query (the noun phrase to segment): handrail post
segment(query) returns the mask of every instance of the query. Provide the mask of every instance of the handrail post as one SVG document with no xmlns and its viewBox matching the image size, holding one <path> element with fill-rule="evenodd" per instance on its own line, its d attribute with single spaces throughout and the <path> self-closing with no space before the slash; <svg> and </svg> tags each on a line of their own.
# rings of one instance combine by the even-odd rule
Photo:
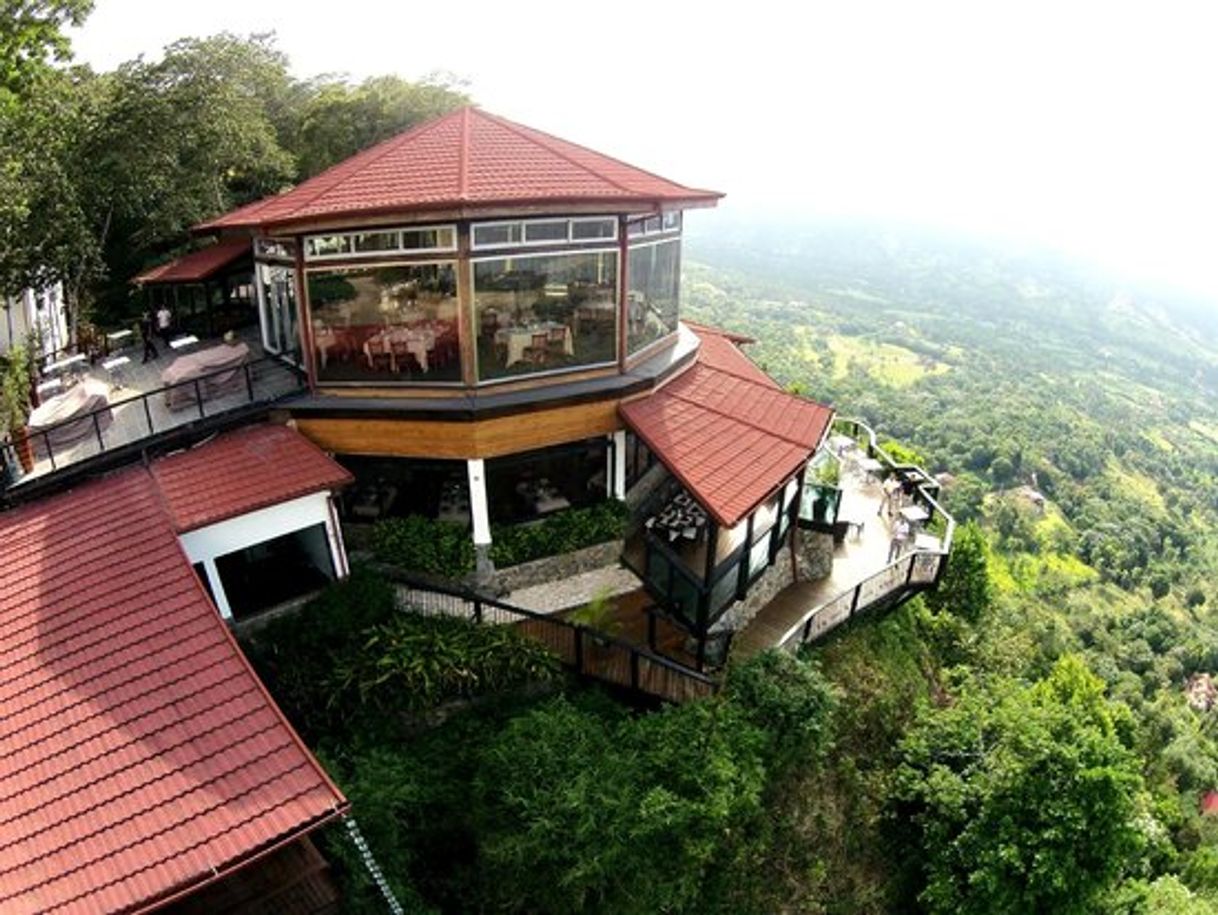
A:
<svg viewBox="0 0 1218 915">
<path fill-rule="evenodd" d="M 255 398 L 252 376 L 249 362 L 243 362 L 242 366 L 246 380 L 248 394 L 251 404 Z"/>
<path fill-rule="evenodd" d="M 909 568 L 906 576 L 905 585 L 907 587 L 911 584 L 916 566 L 917 557 L 919 555 L 917 551 L 911 552 Z"/>
<path fill-rule="evenodd" d="M 149 436 L 155 434 L 155 430 L 149 404 L 149 395 L 144 393 L 141 398 L 148 426 Z"/>
<path fill-rule="evenodd" d="M 200 418 L 204 418 L 206 417 L 203 398 L 200 385 L 200 379 L 196 378 L 193 382 L 197 405 L 198 406 Z"/>
<path fill-rule="evenodd" d="M 46 449 L 52 472 L 57 469 L 54 457 L 52 444 L 49 433 L 43 432 L 42 434 L 44 444 Z"/>
<path fill-rule="evenodd" d="M 861 593 L 862 581 L 855 586 L 849 613 L 849 617 L 853 617 L 857 609 Z"/>
<path fill-rule="evenodd" d="M 94 410 L 91 415 L 95 433 L 99 447 L 99 451 L 104 451 L 105 447 L 103 439 L 98 415 L 100 411 Z"/>
<path fill-rule="evenodd" d="M 574 642 L 575 668 L 578 673 L 584 673 L 583 657 L 583 653 L 582 627 L 577 625 L 574 629 Z"/>
<path fill-rule="evenodd" d="M 482 602 L 479 597 L 475 597 L 473 601 L 474 611 L 474 621 L 480 625 L 483 621 L 483 615 Z"/>
</svg>

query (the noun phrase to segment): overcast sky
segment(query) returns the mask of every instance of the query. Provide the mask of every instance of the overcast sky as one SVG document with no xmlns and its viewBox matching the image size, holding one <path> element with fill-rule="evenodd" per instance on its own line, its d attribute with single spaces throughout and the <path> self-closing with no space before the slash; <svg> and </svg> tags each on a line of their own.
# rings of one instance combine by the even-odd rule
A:
<svg viewBox="0 0 1218 915">
<path fill-rule="evenodd" d="M 446 69 L 468 80 L 471 94 L 486 109 L 614 155 L 687 184 L 725 191 L 725 210 L 880 216 L 1041 241 L 1111 264 L 1160 276 L 1218 296 L 1218 89 L 1218 5 L 1208 2 L 928 2 L 643 2 L 379 2 L 311 3 L 298 0 L 208 0 L 202 3 L 102 0 L 74 41 L 78 58 L 104 69 L 140 54 L 152 56 L 178 36 L 275 31 L 298 76 L 338 71 L 356 78 L 388 72 L 411 78 Z"/>
</svg>

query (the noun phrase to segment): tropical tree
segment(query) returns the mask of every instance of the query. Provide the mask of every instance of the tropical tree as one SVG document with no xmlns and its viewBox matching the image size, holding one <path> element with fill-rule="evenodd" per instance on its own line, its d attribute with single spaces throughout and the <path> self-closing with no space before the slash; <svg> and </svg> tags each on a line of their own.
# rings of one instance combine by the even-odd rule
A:
<svg viewBox="0 0 1218 915">
<path fill-rule="evenodd" d="M 1068 656 L 1059 661 L 1046 679 L 1028 687 L 1013 681 L 963 684 L 956 704 L 926 712 L 903 741 L 898 783 L 905 814 L 919 836 L 916 868 L 922 872 L 920 900 L 929 912 L 996 915 L 1033 912 L 1085 913 L 1136 864 L 1145 841 L 1137 822 L 1142 784 L 1138 760 L 1129 745 L 1128 709 L 1105 698 L 1102 683 L 1079 659 Z"/>
</svg>

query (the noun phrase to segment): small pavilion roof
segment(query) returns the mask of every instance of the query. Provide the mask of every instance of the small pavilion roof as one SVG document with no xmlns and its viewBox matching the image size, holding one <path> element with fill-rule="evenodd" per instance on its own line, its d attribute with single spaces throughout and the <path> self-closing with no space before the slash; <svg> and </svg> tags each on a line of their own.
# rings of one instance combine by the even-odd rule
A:
<svg viewBox="0 0 1218 915">
<path fill-rule="evenodd" d="M 305 747 L 257 678 L 194 573 L 175 532 L 167 501 L 149 470 L 140 467 L 0 515 L 0 749 L 0 910 L 6 913 L 143 912 L 227 875 L 268 850 L 293 840 L 345 810 L 346 801 Z"/>
<path fill-rule="evenodd" d="M 151 470 L 165 501 L 176 530 L 182 533 L 313 493 L 332 490 L 350 483 L 353 478 L 349 472 L 329 458 L 313 443 L 290 428 L 275 424 L 246 427 L 224 435 L 197 448 L 160 459 L 153 463 Z"/>
<path fill-rule="evenodd" d="M 807 462 L 820 443 L 833 417 L 832 408 L 785 393 L 737 347 L 738 335 L 729 335 L 711 328 L 696 325 L 694 329 L 700 340 L 698 359 L 689 369 L 655 392 L 619 407 L 625 422 L 719 524 L 730 527 L 740 522 Z"/>
<path fill-rule="evenodd" d="M 248 238 L 233 238 L 222 240 L 208 247 L 187 254 L 143 272 L 131 281 L 138 285 L 158 283 L 180 283 L 201 282 L 213 276 L 252 251 L 252 241 Z"/>
<path fill-rule="evenodd" d="M 361 152 L 281 194 L 245 206 L 195 227 L 195 231 L 253 228 L 272 230 L 323 219 L 402 213 L 425 217 L 427 213 L 523 206 L 591 204 L 604 206 L 607 212 L 627 212 L 714 204 L 722 195 L 716 192 L 689 188 L 578 145 L 469 106 L 427 122 Z"/>
</svg>

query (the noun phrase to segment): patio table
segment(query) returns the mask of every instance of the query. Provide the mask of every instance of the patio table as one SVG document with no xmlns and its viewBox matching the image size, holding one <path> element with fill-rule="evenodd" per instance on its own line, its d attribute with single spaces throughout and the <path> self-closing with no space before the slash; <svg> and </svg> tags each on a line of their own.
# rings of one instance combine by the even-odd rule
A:
<svg viewBox="0 0 1218 915">
<path fill-rule="evenodd" d="M 435 333 L 431 329 L 393 328 L 373 334 L 364 344 L 364 352 L 370 368 L 374 368 L 373 351 L 383 352 L 387 348 L 390 353 L 391 371 L 398 372 L 397 360 L 393 350 L 395 344 L 404 345 L 406 349 L 418 362 L 422 371 L 427 372 L 429 368 L 429 355 L 435 346 Z"/>
<path fill-rule="evenodd" d="M 562 329 L 564 333 L 563 340 L 563 354 L 570 356 L 574 356 L 573 340 L 570 328 L 566 325 L 555 322 L 546 322 L 534 325 L 503 327 L 496 331 L 495 342 L 506 345 L 507 353 L 505 367 L 524 360 L 526 348 L 532 345 L 534 335 L 547 334 L 552 330 Z"/>
<path fill-rule="evenodd" d="M 36 436 L 35 441 L 40 446 L 45 446 L 47 439 L 52 447 L 61 447 L 74 444 L 95 433 L 95 427 L 91 414 L 97 411 L 97 428 L 105 430 L 112 422 L 112 413 L 108 406 L 108 389 L 106 384 L 92 379 L 88 379 L 59 395 L 48 399 L 31 413 L 27 422 L 28 429 L 32 432 L 46 431 L 46 436 Z"/>
</svg>

